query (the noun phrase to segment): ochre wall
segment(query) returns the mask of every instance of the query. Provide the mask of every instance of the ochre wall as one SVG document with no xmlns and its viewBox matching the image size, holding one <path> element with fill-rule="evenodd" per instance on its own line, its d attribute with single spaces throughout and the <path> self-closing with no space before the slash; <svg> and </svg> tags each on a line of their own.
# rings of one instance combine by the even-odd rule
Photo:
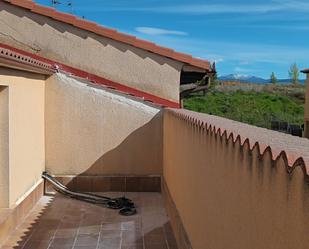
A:
<svg viewBox="0 0 309 249">
<path fill-rule="evenodd" d="M 44 107 L 45 99 L 44 87 L 45 77 L 43 76 L 0 67 L 0 85 L 4 86 L 8 86 L 9 98 L 9 173 L 9 206 L 11 207 L 33 186 L 41 179 L 41 174 L 44 169 L 45 163 L 44 128 Z"/>
<path fill-rule="evenodd" d="M 45 113 L 46 135 L 46 166 L 47 170 L 57 175 L 157 175 L 162 173 L 162 116 L 159 108 L 151 107 L 143 102 L 134 100 L 127 96 L 123 96 L 106 90 L 94 87 L 75 79 L 70 78 L 61 73 L 49 78 L 46 82 L 46 109 Z"/>
<path fill-rule="evenodd" d="M 1 81 L 0 83 L 0 208 L 7 207 L 9 206 L 9 110 L 8 106 L 9 96 L 8 87 L 1 86 Z"/>
<path fill-rule="evenodd" d="M 216 135 L 213 131 L 200 127 L 197 123 L 178 116 L 172 109 L 164 112 L 164 146 L 163 160 L 164 178 L 178 210 L 180 217 L 191 242 L 193 249 L 283 249 L 309 249 L 309 189 L 301 167 L 296 167 L 292 173 L 288 174 L 286 161 L 281 156 L 275 163 L 267 151 L 262 157 L 256 146 L 251 153 L 247 142 L 242 147 L 238 139 L 236 143 L 224 136 Z M 174 222 L 174 231 L 180 230 Z"/>
<path fill-rule="evenodd" d="M 307 74 L 306 87 L 306 93 L 305 110 L 305 137 L 308 138 L 309 138 L 309 74 Z"/>
<path fill-rule="evenodd" d="M 87 32 L 66 24 L 35 14 L 0 1 L 0 42 L 5 43 L 54 60 L 115 81 L 138 89 L 173 101 L 178 102 L 179 98 L 179 94 L 180 74 L 183 63 L 178 62 L 122 43 Z"/>
</svg>

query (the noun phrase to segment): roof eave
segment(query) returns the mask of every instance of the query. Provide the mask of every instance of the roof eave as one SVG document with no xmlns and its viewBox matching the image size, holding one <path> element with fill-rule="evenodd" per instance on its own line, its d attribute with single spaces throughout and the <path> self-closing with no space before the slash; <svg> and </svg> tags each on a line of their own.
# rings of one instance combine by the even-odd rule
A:
<svg viewBox="0 0 309 249">
<path fill-rule="evenodd" d="M 305 69 L 301 71 L 302 73 L 309 74 L 309 68 L 307 69 Z"/>
<path fill-rule="evenodd" d="M 8 49 L 1 47 L 0 48 L 0 66 L 3 66 L 15 69 L 46 75 L 51 75 L 55 72 L 55 68 L 50 64 L 41 61 Z"/>
</svg>

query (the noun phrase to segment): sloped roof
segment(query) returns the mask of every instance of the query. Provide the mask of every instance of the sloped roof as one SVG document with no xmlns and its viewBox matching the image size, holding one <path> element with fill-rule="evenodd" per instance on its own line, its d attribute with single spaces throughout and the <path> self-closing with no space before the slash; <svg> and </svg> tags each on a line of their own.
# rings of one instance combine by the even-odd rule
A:
<svg viewBox="0 0 309 249">
<path fill-rule="evenodd" d="M 148 51 L 166 57 L 200 68 L 207 70 L 210 70 L 210 61 L 194 58 L 190 55 L 174 51 L 172 49 L 161 46 L 159 46 L 154 43 L 144 40 L 135 37 L 127 34 L 121 33 L 116 30 L 107 28 L 99 25 L 97 23 L 78 18 L 79 17 L 66 13 L 60 12 L 53 8 L 40 5 L 35 3 L 31 0 L 2 0 L 2 1 L 30 10 L 31 12 L 45 16 L 61 22 L 69 24 L 81 29 L 86 30 L 105 37 Z"/>
</svg>

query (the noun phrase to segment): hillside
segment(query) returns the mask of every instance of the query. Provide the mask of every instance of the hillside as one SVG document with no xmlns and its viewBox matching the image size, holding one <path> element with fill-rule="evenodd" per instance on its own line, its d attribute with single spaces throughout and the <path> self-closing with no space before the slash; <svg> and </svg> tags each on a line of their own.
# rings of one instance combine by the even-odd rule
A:
<svg viewBox="0 0 309 249">
<path fill-rule="evenodd" d="M 293 91 L 290 89 L 263 89 L 263 91 L 244 91 L 240 90 L 232 91 L 224 91 L 212 90 L 205 96 L 192 96 L 184 100 L 184 108 L 191 110 L 216 115 L 238 121 L 266 128 L 271 128 L 271 121 L 284 121 L 293 124 L 303 124 L 304 114 L 304 89 L 296 89 Z"/>
</svg>

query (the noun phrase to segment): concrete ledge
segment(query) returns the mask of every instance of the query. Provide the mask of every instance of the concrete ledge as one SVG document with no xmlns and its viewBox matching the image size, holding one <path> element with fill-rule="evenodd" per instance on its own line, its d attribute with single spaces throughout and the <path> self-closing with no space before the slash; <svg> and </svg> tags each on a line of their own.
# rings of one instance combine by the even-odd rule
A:
<svg viewBox="0 0 309 249">
<path fill-rule="evenodd" d="M 179 249 L 192 249 L 191 243 L 184 227 L 180 216 L 176 206 L 171 196 L 168 188 L 166 183 L 164 179 L 162 179 L 162 194 L 167 214 L 168 214 L 174 235 Z"/>
<path fill-rule="evenodd" d="M 69 176 L 56 176 L 56 179 L 69 188 L 74 191 L 95 192 L 125 192 L 123 191 L 132 192 L 161 192 L 161 176 Z M 53 190 L 52 186 L 47 182 L 45 190 L 47 192 L 52 192 Z"/>
<path fill-rule="evenodd" d="M 27 216 L 31 209 L 35 206 L 38 201 L 43 195 L 44 185 L 43 181 L 41 181 L 26 197 L 21 200 L 17 206 L 13 208 L 1 209 L 0 210 L 0 249 L 2 244 L 2 242 L 3 244 L 10 234 L 16 227 L 22 223 L 23 219 Z"/>
</svg>

